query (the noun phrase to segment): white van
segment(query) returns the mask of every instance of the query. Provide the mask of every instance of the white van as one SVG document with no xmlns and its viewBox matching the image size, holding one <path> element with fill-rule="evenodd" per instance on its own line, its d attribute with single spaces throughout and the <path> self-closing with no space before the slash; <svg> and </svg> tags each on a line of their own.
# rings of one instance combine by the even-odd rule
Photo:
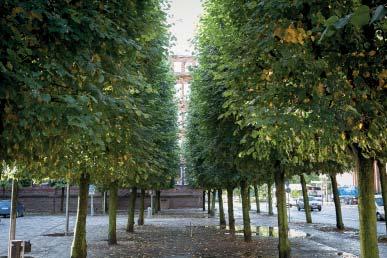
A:
<svg viewBox="0 0 387 258">
<path fill-rule="evenodd" d="M 381 195 L 375 195 L 376 214 L 377 218 L 378 221 L 386 219 L 384 210 L 383 199 Z"/>
</svg>

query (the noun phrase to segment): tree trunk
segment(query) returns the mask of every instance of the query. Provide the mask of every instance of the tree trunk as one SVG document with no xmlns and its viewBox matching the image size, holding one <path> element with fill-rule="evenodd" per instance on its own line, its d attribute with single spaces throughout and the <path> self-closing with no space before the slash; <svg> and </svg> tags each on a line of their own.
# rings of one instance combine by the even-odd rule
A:
<svg viewBox="0 0 387 258">
<path fill-rule="evenodd" d="M 250 212 L 251 210 L 251 195 L 250 197 L 251 193 L 250 195 L 251 191 L 250 185 L 248 185 L 248 207 Z"/>
<path fill-rule="evenodd" d="M 156 212 L 157 214 L 160 210 L 161 212 L 161 192 L 162 191 L 158 190 L 156 192 Z"/>
<path fill-rule="evenodd" d="M 222 195 L 222 189 L 218 189 L 218 197 L 219 209 L 219 213 L 220 225 L 223 229 L 224 228 L 226 227 L 226 223 L 224 211 Z"/>
<path fill-rule="evenodd" d="M 374 181 L 373 164 L 372 160 L 363 156 L 361 152 L 361 149 L 356 146 L 352 146 L 351 145 L 355 160 L 355 169 L 358 176 L 359 200 L 358 208 L 359 210 L 359 221 L 360 229 L 359 233 L 360 239 L 360 257 L 367 258 L 378 258 L 379 256 L 376 221 L 376 211 L 374 193 Z"/>
<path fill-rule="evenodd" d="M 117 183 L 113 183 L 110 187 L 109 192 L 109 220 L 108 239 L 108 243 L 109 245 L 113 245 L 117 244 L 116 229 L 117 208 L 118 198 L 118 190 Z"/>
<path fill-rule="evenodd" d="M 128 232 L 134 232 L 134 228 L 135 220 L 134 221 L 135 213 L 135 208 L 137 193 L 137 187 L 132 187 L 132 188 L 129 201 L 128 212 L 128 218 L 126 230 Z"/>
<path fill-rule="evenodd" d="M 8 253 L 8 257 L 11 257 L 11 241 L 14 240 L 15 240 L 16 234 L 16 225 L 17 211 L 18 191 L 18 183 L 16 179 L 13 179 L 12 181 L 11 204 L 10 219 L 9 234 Z"/>
<path fill-rule="evenodd" d="M 278 225 L 279 243 L 278 247 L 279 251 L 279 258 L 290 258 L 290 245 L 288 237 L 288 222 L 286 204 L 286 199 L 284 171 L 278 161 L 276 167 L 275 175 L 276 197 L 277 201 Z"/>
<path fill-rule="evenodd" d="M 144 217 L 145 201 L 145 189 L 141 189 L 140 206 L 138 222 L 138 225 L 144 225 Z"/>
<path fill-rule="evenodd" d="M 272 194 L 272 183 L 270 182 L 267 183 L 268 197 L 267 195 L 268 201 L 267 199 L 268 203 L 268 214 L 270 215 L 274 215 L 273 211 Z"/>
<path fill-rule="evenodd" d="M 86 230 L 86 222 L 88 207 L 88 193 L 89 183 L 90 177 L 88 173 L 83 173 L 80 178 L 79 190 L 78 201 L 77 216 L 74 235 L 71 252 L 71 258 L 83 258 L 87 257 L 87 253 Z"/>
<path fill-rule="evenodd" d="M 306 218 L 306 223 L 312 223 L 311 211 L 309 203 L 309 199 L 307 191 L 306 183 L 305 178 L 303 174 L 300 175 L 300 180 L 302 188 L 302 192 L 303 196 L 304 207 Z"/>
<path fill-rule="evenodd" d="M 233 187 L 229 187 L 227 188 L 227 192 L 228 210 L 229 228 L 230 232 L 235 232 L 235 222 L 233 206 Z"/>
<path fill-rule="evenodd" d="M 208 210 L 208 214 L 211 214 L 211 190 L 209 189 L 207 193 L 207 202 Z"/>
<path fill-rule="evenodd" d="M 103 200 L 102 198 L 102 212 L 105 216 L 107 210 L 108 210 L 107 206 L 107 202 L 106 197 L 107 199 L 107 195 L 106 191 L 103 191 L 102 196 Z"/>
<path fill-rule="evenodd" d="M 386 164 L 383 165 L 381 161 L 378 160 L 377 162 L 379 173 L 379 178 L 380 178 L 382 194 L 384 207 L 385 217 L 386 233 L 387 235 L 387 177 Z"/>
<path fill-rule="evenodd" d="M 335 207 L 336 217 L 336 225 L 337 229 L 342 230 L 344 229 L 344 225 L 343 223 L 341 207 L 338 189 L 336 177 L 336 174 L 332 173 L 334 174 L 330 174 L 330 176 L 332 187 L 333 194 Z"/>
<path fill-rule="evenodd" d="M 205 210 L 205 197 L 206 193 L 207 192 L 203 191 L 202 202 L 202 206 L 204 212 Z"/>
<path fill-rule="evenodd" d="M 211 217 L 214 217 L 215 215 L 215 208 L 216 194 L 216 190 L 215 188 L 212 192 L 211 207 Z"/>
<path fill-rule="evenodd" d="M 256 212 L 259 213 L 260 213 L 260 207 L 259 192 L 259 188 L 257 184 L 254 185 L 254 190 L 256 205 Z"/>
<path fill-rule="evenodd" d="M 248 192 L 248 184 L 246 180 L 242 180 L 240 184 L 241 186 L 242 205 L 243 217 L 244 236 L 244 240 L 247 242 L 250 242 L 251 240 L 251 230 L 249 213 Z"/>
<path fill-rule="evenodd" d="M 65 191 L 65 187 L 61 187 L 61 201 L 60 208 L 60 212 L 63 213 L 64 209 L 64 201 Z"/>
</svg>

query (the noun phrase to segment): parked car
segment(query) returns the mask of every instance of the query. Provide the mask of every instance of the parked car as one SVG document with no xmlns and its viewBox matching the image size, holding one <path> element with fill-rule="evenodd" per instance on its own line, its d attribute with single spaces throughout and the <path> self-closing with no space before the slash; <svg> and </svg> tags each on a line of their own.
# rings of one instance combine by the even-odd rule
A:
<svg viewBox="0 0 387 258">
<path fill-rule="evenodd" d="M 0 216 L 3 216 L 4 218 L 8 216 L 10 216 L 11 208 L 11 200 L 0 200 Z M 19 202 L 18 201 L 16 210 L 17 212 L 16 216 L 19 217 L 23 217 L 25 212 L 25 208 L 24 205 Z"/>
<path fill-rule="evenodd" d="M 376 216 L 378 221 L 384 220 L 386 219 L 384 209 L 383 199 L 381 195 L 375 195 L 376 212 Z"/>
<path fill-rule="evenodd" d="M 290 208 L 297 205 L 297 199 L 290 197 L 287 203 L 287 207 L 291 207 Z"/>
<path fill-rule="evenodd" d="M 312 211 L 315 210 L 321 211 L 322 209 L 322 202 L 314 197 L 310 196 L 309 197 L 309 204 L 310 208 Z M 304 202 L 302 197 L 297 200 L 297 208 L 300 212 L 301 209 L 304 209 Z"/>
</svg>

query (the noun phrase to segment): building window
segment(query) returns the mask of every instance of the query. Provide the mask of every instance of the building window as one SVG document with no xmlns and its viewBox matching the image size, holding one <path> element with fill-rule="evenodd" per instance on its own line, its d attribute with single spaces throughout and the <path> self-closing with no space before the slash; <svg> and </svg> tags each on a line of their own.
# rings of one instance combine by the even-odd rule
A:
<svg viewBox="0 0 387 258">
<path fill-rule="evenodd" d="M 180 62 L 174 62 L 174 72 L 179 73 L 183 72 L 182 71 L 182 63 Z"/>
</svg>

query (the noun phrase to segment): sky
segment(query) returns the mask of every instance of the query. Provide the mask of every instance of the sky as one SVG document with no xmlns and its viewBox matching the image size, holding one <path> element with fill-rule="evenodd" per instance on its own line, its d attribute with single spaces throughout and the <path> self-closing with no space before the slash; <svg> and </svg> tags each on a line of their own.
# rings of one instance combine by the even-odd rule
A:
<svg viewBox="0 0 387 258">
<path fill-rule="evenodd" d="M 172 46 L 170 50 L 171 50 L 172 54 L 181 55 L 189 55 L 193 53 L 194 47 L 190 42 L 194 37 L 196 28 L 198 24 L 200 16 L 203 10 L 202 11 L 201 0 L 170 0 L 171 9 L 168 12 L 168 22 L 173 25 L 170 29 L 171 33 L 177 38 L 174 42 L 175 46 Z"/>
</svg>

